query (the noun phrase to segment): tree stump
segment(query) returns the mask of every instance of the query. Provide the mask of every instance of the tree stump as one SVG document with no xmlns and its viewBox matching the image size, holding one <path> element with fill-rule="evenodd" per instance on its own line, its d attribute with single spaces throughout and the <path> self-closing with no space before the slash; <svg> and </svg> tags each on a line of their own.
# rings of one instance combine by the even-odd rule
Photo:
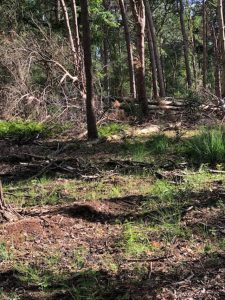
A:
<svg viewBox="0 0 225 300">
<path fill-rule="evenodd" d="M 19 220 L 21 217 L 15 210 L 5 203 L 3 192 L 2 184 L 0 180 L 0 223 L 10 222 Z"/>
</svg>

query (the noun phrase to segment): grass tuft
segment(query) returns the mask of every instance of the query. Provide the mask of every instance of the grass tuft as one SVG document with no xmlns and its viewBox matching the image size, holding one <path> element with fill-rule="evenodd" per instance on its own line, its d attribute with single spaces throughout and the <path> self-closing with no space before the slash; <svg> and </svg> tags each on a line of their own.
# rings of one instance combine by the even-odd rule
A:
<svg viewBox="0 0 225 300">
<path fill-rule="evenodd" d="M 213 165 L 217 163 L 225 163 L 225 129 L 222 127 L 218 127 L 216 128 L 207 128 L 203 129 L 199 135 L 192 137 L 185 143 L 184 148 L 185 153 L 190 160 L 194 163 L 200 164 L 203 163 L 207 163 Z"/>
</svg>

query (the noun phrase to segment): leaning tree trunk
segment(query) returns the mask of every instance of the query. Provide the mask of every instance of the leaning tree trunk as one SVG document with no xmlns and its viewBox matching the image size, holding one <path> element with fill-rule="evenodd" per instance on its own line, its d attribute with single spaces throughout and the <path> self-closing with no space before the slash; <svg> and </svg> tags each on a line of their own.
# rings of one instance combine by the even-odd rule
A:
<svg viewBox="0 0 225 300">
<path fill-rule="evenodd" d="M 158 81 L 159 85 L 159 93 L 160 97 L 165 97 L 166 95 L 164 79 L 163 70 L 159 52 L 157 40 L 155 27 L 153 19 L 153 17 L 151 9 L 149 2 L 149 0 L 144 0 L 145 4 L 147 21 L 147 25 L 149 29 L 151 34 L 152 42 L 154 53 L 157 70 Z"/>
<path fill-rule="evenodd" d="M 152 73 L 152 81 L 153 93 L 153 97 L 154 99 L 158 99 L 158 94 L 157 77 L 157 69 L 155 57 L 154 52 L 153 42 L 151 32 L 148 25 L 147 32 L 147 34 L 148 44 L 150 56 L 151 65 Z"/>
<path fill-rule="evenodd" d="M 86 109 L 87 123 L 88 135 L 88 139 L 97 139 L 98 135 L 95 115 L 93 101 L 94 96 L 93 85 L 92 67 L 91 44 L 91 39 L 89 19 L 88 4 L 87 0 L 83 0 L 80 2 L 81 8 L 81 18 L 83 34 L 83 41 L 84 57 L 84 61 L 86 80 Z"/>
<path fill-rule="evenodd" d="M 15 221 L 21 218 L 21 216 L 10 207 L 11 206 L 6 205 L 4 198 L 2 184 L 0 180 L 0 223 L 3 223 L 11 221 Z"/>
<path fill-rule="evenodd" d="M 130 0 L 133 15 L 136 25 L 136 44 L 138 55 L 137 60 L 135 64 L 136 74 L 137 97 L 140 104 L 143 115 L 147 115 L 148 113 L 148 104 L 146 91 L 145 70 L 145 7 L 143 1 L 144 0 Z"/>
<path fill-rule="evenodd" d="M 189 55 L 189 45 L 188 36 L 186 31 L 185 22 L 185 18 L 184 14 L 185 14 L 184 2 L 183 1 L 185 0 L 179 0 L 180 16 L 180 20 L 181 30 L 183 38 L 183 46 L 185 65 L 186 71 L 186 75 L 188 86 L 190 89 L 192 86 L 192 80 L 190 64 Z"/>
<path fill-rule="evenodd" d="M 73 35 L 74 45 L 76 53 L 76 61 L 77 67 L 78 77 L 80 80 L 80 87 L 83 92 L 85 92 L 85 77 L 84 70 L 83 51 L 82 46 L 81 46 L 79 33 L 78 18 L 77 11 L 76 0 L 71 0 L 72 15 L 73 19 L 72 27 L 73 31 L 72 33 Z"/>
<path fill-rule="evenodd" d="M 130 93 L 133 98 L 135 99 L 136 97 L 136 93 L 135 74 L 134 70 L 133 53 L 132 48 L 130 35 L 129 28 L 126 11 L 124 3 L 124 0 L 119 0 L 119 2 L 123 23 L 125 38 L 127 50 L 127 54 L 129 70 L 130 89 Z"/>
</svg>

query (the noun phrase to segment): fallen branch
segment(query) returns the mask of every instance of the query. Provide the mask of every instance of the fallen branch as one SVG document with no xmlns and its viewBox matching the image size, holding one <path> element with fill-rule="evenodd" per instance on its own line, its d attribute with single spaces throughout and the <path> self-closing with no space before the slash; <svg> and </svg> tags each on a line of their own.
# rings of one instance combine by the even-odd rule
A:
<svg viewBox="0 0 225 300">
<path fill-rule="evenodd" d="M 174 256 L 172 255 L 168 256 L 163 256 L 150 259 L 145 258 L 147 259 L 125 259 L 126 262 L 154 262 L 164 260 L 170 258 L 171 258 Z"/>
</svg>

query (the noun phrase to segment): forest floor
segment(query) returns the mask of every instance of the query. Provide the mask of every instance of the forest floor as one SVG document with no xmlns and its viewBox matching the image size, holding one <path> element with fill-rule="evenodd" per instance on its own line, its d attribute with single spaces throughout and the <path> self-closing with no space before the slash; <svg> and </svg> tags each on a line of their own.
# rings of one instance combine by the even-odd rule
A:
<svg viewBox="0 0 225 300">
<path fill-rule="evenodd" d="M 207 166 L 193 166 L 187 157 L 183 155 L 182 148 L 185 139 L 197 133 L 199 128 L 195 127 L 179 129 L 167 128 L 163 131 L 158 125 L 146 124 L 140 127 L 121 124 L 116 127 L 104 126 L 101 133 L 104 137 L 96 143 L 61 138 L 57 140 L 42 140 L 26 145 L 0 140 L 0 172 L 6 201 L 16 208 L 22 217 L 19 221 L 0 225 L 0 299 L 22 300 L 29 299 L 50 300 L 81 299 L 89 300 L 168 299 L 225 299 L 225 175 L 220 166 L 213 170 Z"/>
</svg>

